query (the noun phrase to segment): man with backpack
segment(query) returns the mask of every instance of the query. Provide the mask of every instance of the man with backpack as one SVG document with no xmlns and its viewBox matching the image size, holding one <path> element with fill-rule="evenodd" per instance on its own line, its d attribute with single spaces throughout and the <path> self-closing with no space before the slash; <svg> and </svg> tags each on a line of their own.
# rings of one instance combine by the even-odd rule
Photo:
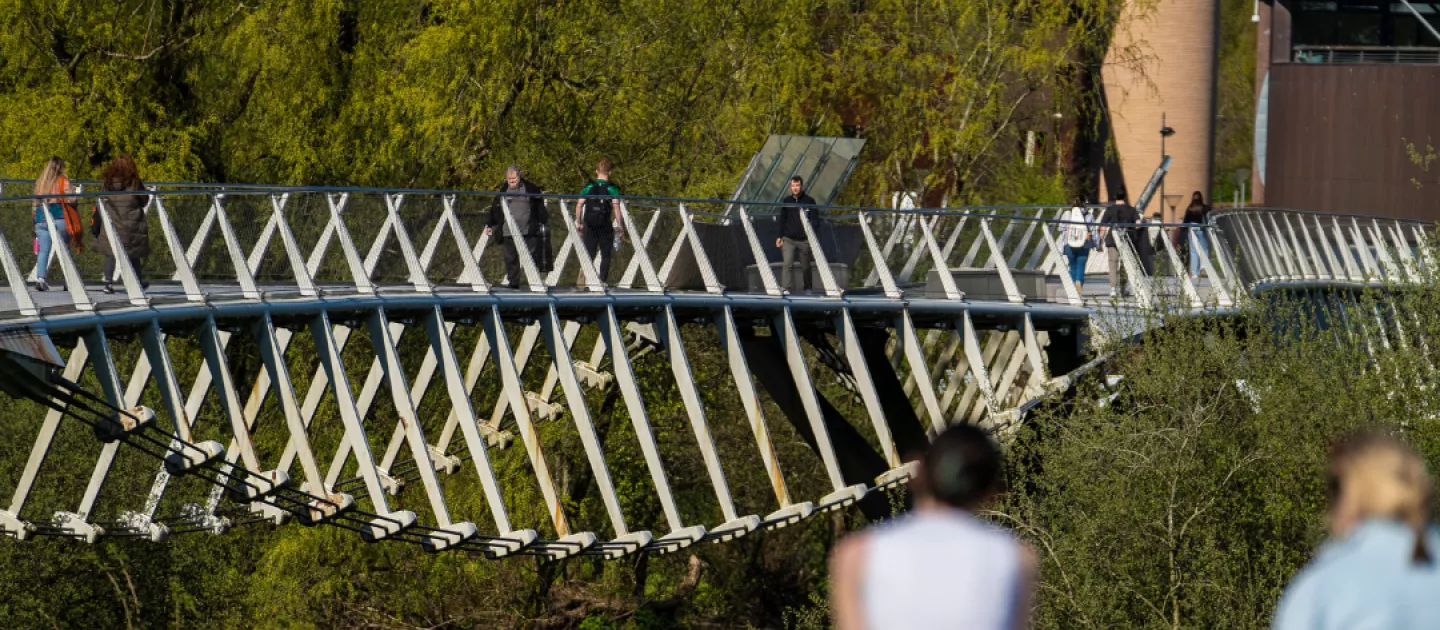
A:
<svg viewBox="0 0 1440 630">
<path fill-rule="evenodd" d="M 497 189 L 501 194 L 496 196 L 492 203 L 485 233 L 489 235 L 499 228 L 503 243 L 503 255 L 509 289 L 519 289 L 524 272 L 520 262 L 516 239 L 523 241 L 539 272 L 550 271 L 550 247 L 548 235 L 548 212 L 544 199 L 539 196 L 542 192 L 541 188 L 523 177 L 520 167 L 511 165 L 506 172 L 506 179 Z M 504 213 L 506 205 L 519 233 L 515 235 L 507 224 Z"/>
<path fill-rule="evenodd" d="M 619 188 L 609 181 L 612 165 L 609 159 L 601 159 L 595 168 L 595 179 L 588 183 L 581 193 L 582 199 L 577 200 L 574 213 L 575 227 L 581 234 L 586 254 L 593 262 L 598 247 L 600 257 L 598 275 L 602 284 L 609 285 L 609 274 L 613 253 L 618 250 L 623 231 L 619 198 L 620 194 Z"/>
<path fill-rule="evenodd" d="M 1111 297 L 1130 294 L 1128 288 L 1123 288 L 1119 281 L 1121 269 L 1120 254 L 1113 230 L 1118 229 L 1133 243 L 1136 233 L 1135 225 L 1140 219 L 1138 211 L 1127 203 L 1127 194 L 1122 188 L 1114 192 L 1112 205 L 1106 209 L 1101 219 L 1103 236 L 1108 253 L 1108 273 L 1111 286 Z"/>
</svg>

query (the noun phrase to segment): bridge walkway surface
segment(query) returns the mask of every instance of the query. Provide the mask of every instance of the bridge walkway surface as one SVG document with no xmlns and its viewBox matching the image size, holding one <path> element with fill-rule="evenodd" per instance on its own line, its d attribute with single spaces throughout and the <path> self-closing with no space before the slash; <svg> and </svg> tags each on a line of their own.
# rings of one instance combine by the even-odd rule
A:
<svg viewBox="0 0 1440 630">
<path fill-rule="evenodd" d="M 0 529 L 15 538 L 128 536 L 162 540 L 175 533 L 225 530 L 256 522 L 326 524 L 354 530 L 367 540 L 403 540 L 434 550 L 464 549 L 495 557 L 517 555 L 620 557 L 736 538 L 858 503 L 867 513 L 888 514 L 882 489 L 905 482 L 913 469 L 901 458 L 951 422 L 975 422 L 999 432 L 1015 427 L 1034 402 L 1065 388 L 1090 358 L 1087 339 L 1104 328 L 1128 336 L 1165 317 L 1229 310 L 1259 287 L 1291 282 L 1365 286 L 1417 280 L 1429 261 L 1422 224 L 1260 209 L 1220 212 L 1212 226 L 1153 226 L 1153 266 L 1127 233 L 1118 240 L 1127 296 L 1111 298 L 1102 256 L 1092 256 L 1084 290 L 1072 282 L 1059 240 L 1062 208 L 1026 207 L 905 210 L 826 207 L 815 222 L 800 213 L 815 259 L 811 294 L 780 287 L 775 204 L 628 198 L 618 204 L 625 236 L 615 254 L 619 281 L 607 283 L 566 221 L 576 197 L 539 196 L 528 204 L 551 212 L 545 233 L 513 241 L 519 278 L 508 278 L 497 228 L 520 232 L 510 197 L 455 191 L 174 187 L 146 196 L 151 248 L 133 267 L 121 256 L 114 294 L 100 292 L 98 256 L 55 248 L 46 291 L 35 291 L 31 198 L 0 200 L 1 334 L 9 392 L 49 407 L 42 419 L 15 417 L 5 423 L 32 423 L 33 444 L 0 458 L 13 489 Z M 638 529 L 610 473 L 614 443 L 592 406 L 623 410 L 645 462 L 648 492 L 660 508 L 660 520 Z M 582 447 L 589 478 L 603 505 L 604 521 L 577 528 L 547 451 L 558 447 L 547 423 L 562 423 Z M 53 449 L 84 447 L 56 437 L 65 418 L 92 427 L 101 449 L 85 482 L 44 465 Z M 754 451 L 721 454 L 707 401 L 736 396 Z M 676 479 L 668 467 L 672 419 L 701 458 L 703 479 Z M 758 464 L 769 481 L 769 506 L 735 498 L 725 471 Z M 455 514 L 446 478 L 474 475 L 489 514 Z M 547 520 L 514 524 L 505 489 L 538 488 Z M 519 436 L 529 474 L 500 476 L 489 458 Z M 819 472 L 828 487 L 805 501 L 784 473 L 798 465 Z M 80 194 L 75 202 L 98 211 L 110 242 L 117 242 L 104 195 Z M 682 513 L 676 486 L 703 491 L 711 509 Z M 781 457 L 776 431 L 804 442 L 811 458 Z M 148 468 L 116 465 L 122 447 L 155 460 Z M 697 360 L 721 365 L 723 383 L 696 379 Z M 656 417 L 657 399 L 674 387 L 677 417 Z M 1182 272 L 1186 249 L 1203 270 L 1199 281 Z M 278 457 L 257 446 L 269 438 L 286 445 Z"/>
</svg>

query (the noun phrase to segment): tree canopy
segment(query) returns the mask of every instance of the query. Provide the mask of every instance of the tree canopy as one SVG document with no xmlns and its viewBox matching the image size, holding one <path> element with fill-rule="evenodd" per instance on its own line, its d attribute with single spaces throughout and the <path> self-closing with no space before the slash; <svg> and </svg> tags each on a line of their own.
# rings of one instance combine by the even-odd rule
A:
<svg viewBox="0 0 1440 630">
<path fill-rule="evenodd" d="M 454 187 L 491 187 L 509 162 L 524 165 L 549 187 L 574 186 L 600 155 L 614 159 L 629 190 L 655 194 L 722 195 L 732 190 L 749 157 L 770 133 L 862 136 L 870 142 L 850 188 L 852 198 L 875 201 L 900 188 L 958 190 L 961 182 L 981 186 L 1010 165 L 1027 130 L 1052 131 L 1051 112 L 1076 110 L 1075 75 L 1106 43 L 1108 24 L 1123 0 L 780 0 L 583 0 L 413 1 L 403 0 L 131 0 L 122 2 L 3 0 L 0 14 L 0 173 L 26 177 L 51 155 L 61 155 L 86 176 L 119 151 L 136 155 L 148 179 L 343 185 Z"/>
</svg>

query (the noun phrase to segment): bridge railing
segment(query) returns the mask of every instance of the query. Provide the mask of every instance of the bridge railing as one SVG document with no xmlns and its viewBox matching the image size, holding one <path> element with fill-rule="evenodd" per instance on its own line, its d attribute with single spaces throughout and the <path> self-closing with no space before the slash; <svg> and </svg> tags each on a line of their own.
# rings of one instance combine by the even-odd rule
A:
<svg viewBox="0 0 1440 630">
<path fill-rule="evenodd" d="M 394 289 L 490 291 L 504 286 L 530 292 L 627 290 L 798 295 L 806 289 L 825 297 L 880 295 L 890 299 L 1034 301 L 1083 306 L 1088 298 L 1071 276 L 1063 240 L 1065 208 L 1032 206 L 904 210 L 829 206 L 799 217 L 814 262 L 808 282 L 797 269 L 785 288 L 778 204 L 630 197 L 619 201 L 619 242 L 601 244 L 614 258 L 609 276 L 600 278 L 602 256 L 582 256 L 584 233 L 575 223 L 577 196 L 540 195 L 529 204 L 549 215 L 531 239 L 506 240 L 500 235 L 524 228 L 507 200 L 494 193 L 323 188 L 157 188 L 143 197 L 148 244 L 117 258 L 113 297 L 98 293 L 103 258 L 52 247 L 46 278 L 65 298 L 36 292 L 37 225 L 57 243 L 64 226 L 34 212 L 35 197 L 0 199 L 0 225 L 7 251 L 1 252 L 14 309 L 31 316 L 47 305 L 92 311 L 97 303 L 119 300 L 142 306 L 155 299 L 214 300 L 372 292 Z M 1205 238 L 1214 227 L 1152 224 L 1116 231 L 1126 292 L 1135 296 L 1136 306 L 1153 307 L 1167 294 L 1192 307 L 1233 304 L 1236 283 L 1224 238 Z M 73 196 L 86 227 L 87 252 L 101 240 L 113 244 L 124 230 L 106 221 L 119 197 L 87 192 Z M 1097 250 L 1086 267 L 1092 277 L 1105 272 L 1107 256 Z M 1204 287 L 1188 272 L 1191 255 L 1210 280 Z M 511 246 L 518 264 L 513 270 L 505 265 Z M 164 288 L 146 289 L 152 279 L 165 280 Z"/>
<path fill-rule="evenodd" d="M 1008 207 L 915 210 L 827 207 L 799 224 L 818 261 L 810 297 L 784 295 L 775 270 L 778 204 L 731 204 L 726 201 L 628 198 L 620 205 L 623 238 L 610 278 L 601 278 L 574 225 L 576 197 L 541 195 L 527 205 L 548 210 L 545 230 L 515 245 L 519 267 L 507 269 L 500 232 L 524 225 L 512 198 L 486 193 L 404 190 L 239 188 L 232 190 L 159 190 L 145 199 L 149 251 L 116 249 L 125 262 L 113 297 L 94 290 L 100 259 L 57 248 L 50 278 L 59 291 L 37 292 L 22 282 L 36 225 L 30 199 L 0 200 L 0 258 L 15 308 L 39 321 L 12 317 L 4 324 L 75 347 L 63 363 L 71 381 L 90 369 L 112 406 L 133 408 L 153 380 L 178 440 L 276 488 L 293 472 L 320 520 L 340 517 L 346 504 L 370 539 L 413 537 L 434 549 L 474 545 L 563 556 L 585 550 L 610 556 L 738 536 L 848 505 L 911 474 L 899 455 L 954 421 L 1013 427 L 1024 405 L 1062 384 L 1044 350 L 1062 336 L 1075 344 L 1094 298 L 1069 279 L 1060 208 Z M 1117 256 L 1136 308 L 1219 304 L 1255 286 L 1235 265 L 1267 254 L 1236 239 L 1269 221 L 1257 214 L 1221 214 L 1221 226 L 1115 226 Z M 0 512 L 0 531 L 94 538 L 106 532 L 152 536 L 212 527 L 222 517 L 282 517 L 275 502 L 233 505 L 216 490 L 175 514 L 158 508 L 169 476 L 131 475 L 126 500 L 147 496 L 144 509 L 96 522 L 94 509 L 118 446 L 106 446 L 77 509 L 30 521 L 23 512 L 63 413 L 51 408 L 7 510 Z M 737 509 L 706 415 L 701 389 L 690 366 L 681 327 L 718 340 L 778 510 Z M 645 401 L 674 394 L 665 386 L 642 388 L 630 362 L 649 353 L 668 364 L 683 408 L 666 420 L 688 422 L 711 484 L 693 484 L 699 495 L 712 490 L 720 525 L 700 526 L 679 514 Z M 669 534 L 629 531 L 583 391 L 614 386 L 625 403 Z M 534 422 L 564 416 L 558 390 L 585 450 L 615 539 L 605 542 L 570 528 Z M 524 445 L 534 478 L 504 480 L 538 486 L 555 541 L 511 526 L 484 451 L 514 428 Z M 792 501 L 756 389 L 789 381 L 796 392 L 784 416 L 815 439 L 808 501 Z M 494 512 L 494 534 L 478 534 L 472 523 L 452 520 L 437 472 L 458 472 L 468 452 Z M 840 457 L 872 435 L 826 418 L 820 386 L 865 406 L 880 467 L 861 476 L 844 471 Z M 275 467 L 254 446 L 254 423 L 271 388 L 280 408 L 265 430 L 288 446 Z M 340 355 L 362 324 L 374 359 L 357 397 Z M 316 357 L 295 361 L 309 377 L 306 396 L 299 396 L 284 355 L 289 342 L 309 335 Z M 122 241 L 109 219 L 117 198 L 90 193 L 74 196 L 84 216 L 98 209 L 108 241 Z M 397 343 L 407 329 L 431 343 L 413 384 Z M 433 519 L 422 520 L 388 501 L 407 483 L 424 489 Z M 235 379 L 225 353 L 230 339 L 233 354 L 259 350 L 252 388 Z M 462 368 L 449 331 L 478 324 L 469 367 Z M 141 348 L 118 346 L 136 360 L 125 387 L 108 339 L 137 338 Z M 169 355 L 169 345 L 199 350 L 188 354 L 189 397 Z M 545 380 L 522 378 L 537 347 L 548 348 Z M 420 422 L 430 381 L 444 382 L 449 403 L 432 396 L 429 429 Z M 834 385 L 812 378 L 809 351 L 834 370 Z M 190 432 L 212 389 L 221 409 L 203 418 L 204 435 Z M 1192 279 L 1179 253 L 1188 244 L 1207 282 Z M 387 382 L 395 415 L 371 411 Z M 310 430 L 319 408 L 332 402 L 338 412 Z M 621 309 L 621 299 L 567 299 L 576 296 L 641 296 Z M 589 360 L 578 345 L 582 329 L 591 330 Z M 387 293 L 400 296 L 333 301 L 330 297 Z M 61 227 L 42 213 L 42 230 L 56 235 Z M 147 291 L 142 278 L 168 279 Z M 497 372 L 481 383 L 487 360 Z M 199 305 L 163 313 L 176 302 Z"/>
<path fill-rule="evenodd" d="M 1419 221 L 1358 215 L 1337 215 L 1284 209 L 1247 208 L 1215 212 L 1214 220 L 1223 237 L 1232 249 L 1242 283 L 1250 289 L 1279 284 L 1313 283 L 1319 285 L 1377 285 L 1421 282 L 1437 269 L 1430 250 L 1436 225 Z"/>
</svg>

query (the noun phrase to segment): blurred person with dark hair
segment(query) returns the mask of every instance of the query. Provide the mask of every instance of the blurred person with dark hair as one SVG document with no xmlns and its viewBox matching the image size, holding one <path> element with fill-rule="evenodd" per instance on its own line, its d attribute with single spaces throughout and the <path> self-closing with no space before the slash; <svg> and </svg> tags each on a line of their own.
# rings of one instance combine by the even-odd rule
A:
<svg viewBox="0 0 1440 630">
<path fill-rule="evenodd" d="M 931 443 L 910 486 L 917 496 L 914 512 L 842 539 L 830 558 L 831 611 L 837 630 L 958 628 L 992 630 L 1028 627 L 1038 563 L 1034 550 L 1009 532 L 979 519 L 974 513 L 1001 492 L 1001 457 L 997 446 L 983 430 L 967 423 L 949 428 Z"/>
<path fill-rule="evenodd" d="M 1431 507 L 1431 479 L 1419 454 L 1397 439 L 1383 434 L 1369 433 L 1346 438 L 1331 450 L 1327 482 L 1330 499 L 1329 523 L 1330 537 L 1312 560 L 1290 583 L 1278 605 L 1273 627 L 1278 630 L 1375 628 L 1398 629 L 1440 628 L 1440 566 L 1435 555 L 1440 548 L 1440 531 L 1429 522 Z"/>
<path fill-rule="evenodd" d="M 1132 242 L 1135 246 L 1141 269 L 1147 278 L 1151 277 L 1155 274 L 1154 259 L 1158 249 L 1163 249 L 1164 244 L 1160 239 L 1165 237 L 1164 230 L 1158 226 L 1162 221 L 1160 210 L 1140 219 L 1140 226 L 1134 231 L 1135 237 Z"/>
<path fill-rule="evenodd" d="M 107 195 L 103 199 L 116 236 L 137 277 L 143 277 L 143 261 L 150 251 L 148 228 L 145 209 L 149 199 L 149 194 L 124 194 L 120 195 Z M 145 190 L 133 157 L 122 153 L 110 161 L 102 170 L 102 190 L 107 192 L 138 191 Z M 98 238 L 95 250 L 104 256 L 104 293 L 115 293 L 113 283 L 119 280 L 116 273 L 116 256 L 108 233 L 105 229 L 97 204 L 96 213 L 92 220 L 92 233 Z M 142 287 L 148 287 L 148 283 L 143 283 Z"/>
</svg>

